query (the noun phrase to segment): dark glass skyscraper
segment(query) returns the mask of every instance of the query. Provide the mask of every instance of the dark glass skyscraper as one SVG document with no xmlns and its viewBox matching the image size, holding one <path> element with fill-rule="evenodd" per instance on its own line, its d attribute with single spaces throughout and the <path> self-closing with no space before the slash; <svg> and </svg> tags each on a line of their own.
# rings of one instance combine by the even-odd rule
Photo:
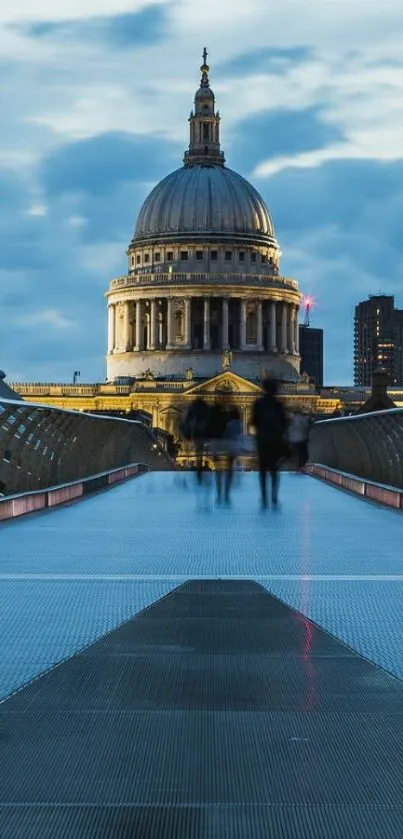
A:
<svg viewBox="0 0 403 839">
<path fill-rule="evenodd" d="M 301 362 L 300 374 L 307 373 L 319 387 L 323 387 L 323 330 L 311 327 L 307 325 L 299 325 L 299 338 Z"/>
<path fill-rule="evenodd" d="M 367 300 L 359 303 L 355 308 L 354 331 L 354 384 L 361 386 L 371 386 L 374 370 L 381 367 L 387 372 L 390 385 L 403 383 L 403 310 L 395 309 L 394 296 L 382 295 L 373 295 Z"/>
</svg>

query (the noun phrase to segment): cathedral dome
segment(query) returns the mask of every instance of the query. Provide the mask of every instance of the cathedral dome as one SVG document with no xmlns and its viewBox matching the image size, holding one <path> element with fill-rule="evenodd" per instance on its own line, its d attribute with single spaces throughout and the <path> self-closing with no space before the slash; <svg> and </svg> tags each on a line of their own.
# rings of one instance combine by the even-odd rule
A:
<svg viewBox="0 0 403 839">
<path fill-rule="evenodd" d="M 227 238 L 236 239 L 240 237 L 245 241 L 273 243 L 274 237 L 273 223 L 265 203 L 255 188 L 236 172 L 222 165 L 196 163 L 192 165 L 187 165 L 171 173 L 154 188 L 144 203 L 139 214 L 135 230 L 133 245 L 145 240 L 155 241 L 161 238 L 165 241 L 181 238 Z"/>
<path fill-rule="evenodd" d="M 263 199 L 254 187 L 240 175 L 225 166 L 225 158 L 220 146 L 220 115 L 215 110 L 215 97 L 209 83 L 206 48 L 203 54 L 202 74 L 200 86 L 196 93 L 193 110 L 190 115 L 190 143 L 184 157 L 184 166 L 171 173 L 155 186 L 140 210 L 131 246 L 135 247 L 149 244 L 153 242 L 166 243 L 177 241 L 201 240 L 232 241 L 235 245 L 238 240 L 250 245 L 278 247 L 270 214 Z"/>
<path fill-rule="evenodd" d="M 296 281 L 280 274 L 281 252 L 269 211 L 259 192 L 243 177 L 226 165 L 220 141 L 220 116 L 210 84 L 207 51 L 205 47 L 200 80 L 189 117 L 189 143 L 183 158 L 183 166 L 170 173 L 153 188 L 141 207 L 132 239 L 126 252 L 128 273 L 112 281 L 108 296 L 108 380 L 123 377 L 163 378 L 172 411 L 179 413 L 170 381 L 209 378 L 231 365 L 239 375 L 254 380 L 268 375 L 291 382 L 299 380 L 298 327 L 299 290 Z M 152 421 L 164 417 L 167 403 L 158 396 L 160 407 Z"/>
</svg>

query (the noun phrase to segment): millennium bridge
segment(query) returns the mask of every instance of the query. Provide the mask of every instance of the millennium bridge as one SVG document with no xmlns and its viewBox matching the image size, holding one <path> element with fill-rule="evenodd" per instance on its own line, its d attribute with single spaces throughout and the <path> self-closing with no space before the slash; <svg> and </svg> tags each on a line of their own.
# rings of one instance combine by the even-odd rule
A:
<svg viewBox="0 0 403 839">
<path fill-rule="evenodd" d="M 239 473 L 231 507 L 215 508 L 208 484 L 198 493 L 192 474 L 179 473 L 151 431 L 137 422 L 82 414 L 0 398 L 0 836 L 6 839 L 87 839 L 91 837 L 195 839 L 336 839 L 402 836 L 403 810 L 403 410 L 395 410 L 318 422 L 313 428 L 306 474 L 283 473 L 280 509 L 259 511 L 256 473 Z"/>
</svg>

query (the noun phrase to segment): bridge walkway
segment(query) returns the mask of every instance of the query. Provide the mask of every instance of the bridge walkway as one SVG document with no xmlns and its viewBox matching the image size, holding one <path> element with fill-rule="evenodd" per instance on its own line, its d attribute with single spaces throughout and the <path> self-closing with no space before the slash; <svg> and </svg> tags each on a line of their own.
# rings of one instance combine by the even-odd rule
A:
<svg viewBox="0 0 403 839">
<path fill-rule="evenodd" d="M 197 496 L 191 475 L 185 488 L 179 475 L 153 474 L 59 510 L 41 513 L 1 526 L 0 601 L 0 757 L 0 837 L 67 837 L 228 837 L 400 837 L 403 812 L 401 762 L 403 757 L 402 518 L 400 513 L 372 505 L 304 476 L 284 475 L 280 510 L 258 511 L 256 475 L 243 475 L 230 509 L 213 507 L 211 495 Z"/>
</svg>

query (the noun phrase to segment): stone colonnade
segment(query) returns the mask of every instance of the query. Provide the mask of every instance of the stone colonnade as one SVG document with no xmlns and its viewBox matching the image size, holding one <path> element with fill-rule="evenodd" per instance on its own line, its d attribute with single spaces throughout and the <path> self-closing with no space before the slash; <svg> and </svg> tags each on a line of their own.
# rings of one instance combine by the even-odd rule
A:
<svg viewBox="0 0 403 839">
<path fill-rule="evenodd" d="M 266 351 L 283 354 L 299 354 L 298 308 L 296 304 L 283 301 L 222 297 L 218 298 L 178 297 L 139 299 L 108 304 L 108 353 L 178 350 L 224 351 L 228 349 L 244 351 Z M 212 314 L 218 326 L 214 326 Z"/>
</svg>

